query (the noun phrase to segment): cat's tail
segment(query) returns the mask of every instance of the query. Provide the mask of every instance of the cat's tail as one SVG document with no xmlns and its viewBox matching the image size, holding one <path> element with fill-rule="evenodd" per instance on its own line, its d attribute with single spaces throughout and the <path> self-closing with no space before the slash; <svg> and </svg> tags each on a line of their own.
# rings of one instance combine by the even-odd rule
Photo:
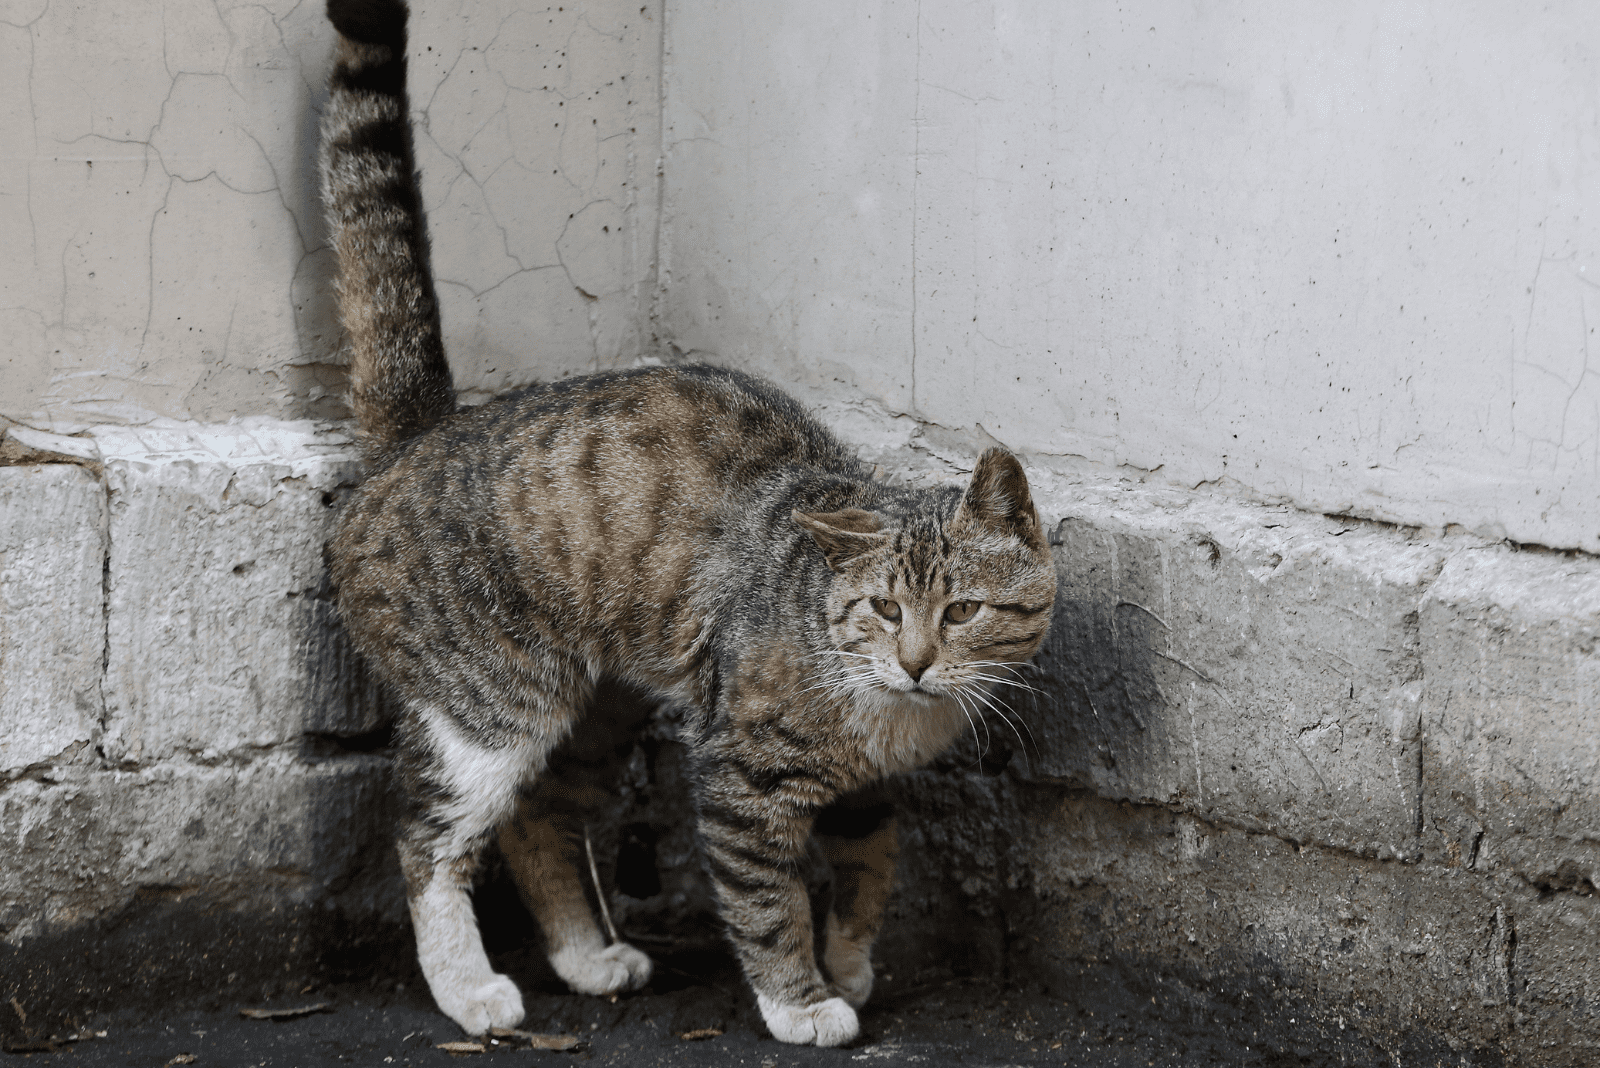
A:
<svg viewBox="0 0 1600 1068">
<path fill-rule="evenodd" d="M 327 13 L 339 34 L 330 81 L 330 97 L 321 128 L 321 178 L 326 215 L 338 265 L 337 296 L 340 315 L 351 345 L 351 401 L 369 457 L 380 462 L 404 441 L 424 431 L 455 409 L 455 392 L 443 348 L 438 303 L 431 274 L 420 192 L 417 186 L 406 90 L 406 4 L 401 0 L 328 0 Z"/>
</svg>

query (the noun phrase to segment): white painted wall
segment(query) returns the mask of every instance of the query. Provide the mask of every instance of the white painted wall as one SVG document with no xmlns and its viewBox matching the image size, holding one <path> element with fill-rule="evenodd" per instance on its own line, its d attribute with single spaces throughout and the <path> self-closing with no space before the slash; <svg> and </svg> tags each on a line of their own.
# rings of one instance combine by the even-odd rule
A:
<svg viewBox="0 0 1600 1068">
<path fill-rule="evenodd" d="M 454 0 L 417 5 L 411 52 L 418 144 L 451 356 L 469 399 L 531 380 L 624 363 L 662 343 L 960 428 L 976 424 L 1015 447 L 1190 483 L 1221 479 L 1305 506 L 1600 551 L 1600 381 L 1586 373 L 1595 304 L 1600 13 L 1587 6 L 1228 5 L 1208 11 L 1162 0 L 1129 8 L 1048 0 L 674 1 L 667 6 L 666 188 L 657 289 L 661 2 Z M 341 415 L 344 376 L 327 293 L 329 266 L 311 166 L 331 35 L 317 3 L 186 0 L 100 5 L 0 1 L 0 417 L 58 429 L 93 423 Z"/>
<path fill-rule="evenodd" d="M 1065 3 L 1061 0 L 671 0 L 667 10 L 660 333 L 680 348 L 814 386 L 847 383 L 890 408 L 953 427 L 979 425 L 1015 448 L 1148 469 L 1185 484 L 1221 479 L 1310 508 L 1432 526 L 1450 523 L 1522 541 L 1600 551 L 1600 376 L 1590 375 L 1588 354 L 1600 317 L 1600 9 L 1586 3 L 1502 4 Z"/>
<path fill-rule="evenodd" d="M 316 133 L 333 36 L 320 3 L 302 0 L 149 0 L 129 4 L 0 0 L 0 348 L 0 416 L 39 427 L 146 422 L 155 417 L 222 421 L 237 415 L 340 416 L 345 378 L 328 287 L 331 267 L 315 184 Z M 411 92 L 447 337 L 461 387 L 472 397 L 552 375 L 632 361 L 646 340 L 656 234 L 660 24 L 658 0 L 568 0 L 532 5 L 511 0 L 419 2 L 412 17 Z"/>
</svg>

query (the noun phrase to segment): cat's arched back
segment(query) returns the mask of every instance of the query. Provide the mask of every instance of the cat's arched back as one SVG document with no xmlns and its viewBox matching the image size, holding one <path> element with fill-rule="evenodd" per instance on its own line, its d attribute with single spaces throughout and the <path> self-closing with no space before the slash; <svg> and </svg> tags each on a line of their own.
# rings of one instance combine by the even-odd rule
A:
<svg viewBox="0 0 1600 1068">
<path fill-rule="evenodd" d="M 609 944 L 589 913 L 574 861 L 580 814 L 545 775 L 547 756 L 590 707 L 598 679 L 616 677 L 682 706 L 694 763 L 700 839 L 721 912 L 769 1028 L 783 1041 L 836 1045 L 852 1039 L 873 979 L 869 955 L 893 876 L 895 825 L 875 786 L 934 757 L 980 714 L 1044 640 L 1055 592 L 1054 571 L 1022 466 L 1005 450 L 985 452 L 966 486 L 912 490 L 873 481 L 851 451 L 775 386 L 736 371 L 703 366 L 652 367 L 566 380 L 458 411 L 444 355 L 413 168 L 404 89 L 405 7 L 396 0 L 330 0 L 329 13 L 340 35 L 323 134 L 323 187 L 340 268 L 339 309 L 352 344 L 352 397 L 372 471 L 344 508 L 330 554 L 344 626 L 400 702 L 399 765 L 408 806 L 397 838 L 422 967 L 439 1006 L 472 1034 L 521 1019 L 520 992 L 486 960 L 467 893 L 481 847 L 497 833 L 524 898 L 542 926 L 555 970 L 576 991 L 608 994 L 648 982 L 650 959 L 624 942 Z M 822 932 L 815 932 L 797 861 L 815 834 L 835 864 L 838 891 Z"/>
</svg>

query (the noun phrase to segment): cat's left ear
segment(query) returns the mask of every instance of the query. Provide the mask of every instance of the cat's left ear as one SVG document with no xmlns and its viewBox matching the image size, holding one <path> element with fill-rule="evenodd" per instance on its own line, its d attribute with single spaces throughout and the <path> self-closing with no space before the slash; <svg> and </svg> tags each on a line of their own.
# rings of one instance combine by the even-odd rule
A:
<svg viewBox="0 0 1600 1068">
<path fill-rule="evenodd" d="M 882 525 L 882 519 L 873 512 L 851 508 L 829 513 L 808 514 L 795 509 L 792 513 L 793 520 L 808 531 L 824 553 L 829 568 L 839 572 L 849 561 L 882 545 L 889 536 L 880 532 Z"/>
<path fill-rule="evenodd" d="M 991 447 L 980 456 L 951 526 L 952 530 L 971 525 L 1018 537 L 1031 548 L 1041 548 L 1045 542 L 1025 473 L 1015 456 L 1003 448 Z"/>
</svg>

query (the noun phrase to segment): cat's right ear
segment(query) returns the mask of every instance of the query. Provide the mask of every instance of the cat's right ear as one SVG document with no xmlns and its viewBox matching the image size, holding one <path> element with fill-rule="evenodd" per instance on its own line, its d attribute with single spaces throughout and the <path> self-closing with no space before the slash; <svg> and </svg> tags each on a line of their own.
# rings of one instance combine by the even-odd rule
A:
<svg viewBox="0 0 1600 1068">
<path fill-rule="evenodd" d="M 835 571 L 840 571 L 849 561 L 882 545 L 887 541 L 888 535 L 881 533 L 882 521 L 878 515 L 869 511 L 851 508 L 829 513 L 808 514 L 795 509 L 792 513 L 793 520 L 808 531 L 824 553 L 828 566 Z"/>
</svg>

